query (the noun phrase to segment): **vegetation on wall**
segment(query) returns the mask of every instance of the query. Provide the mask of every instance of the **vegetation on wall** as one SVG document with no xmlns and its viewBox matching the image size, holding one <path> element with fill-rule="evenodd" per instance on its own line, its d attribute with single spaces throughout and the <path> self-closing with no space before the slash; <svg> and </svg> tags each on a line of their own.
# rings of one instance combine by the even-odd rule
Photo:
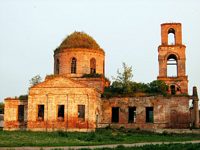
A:
<svg viewBox="0 0 200 150">
<path fill-rule="evenodd" d="M 30 81 L 29 80 L 30 84 L 31 87 L 41 82 L 42 80 L 41 76 L 39 75 L 35 75 L 37 76 L 32 77 Z"/>
<path fill-rule="evenodd" d="M 76 32 L 76 31 L 70 35 L 65 38 L 67 39 L 63 39 L 65 40 L 61 43 L 60 48 L 81 48 L 96 49 L 101 49 L 99 45 L 97 43 L 92 37 L 87 34 L 83 32 Z"/>
<path fill-rule="evenodd" d="M 159 80 L 155 80 L 149 83 L 139 83 L 132 81 L 133 74 L 132 71 L 132 67 L 127 66 L 124 62 L 123 65 L 122 63 L 123 67 L 121 73 L 118 69 L 117 73 L 117 77 L 112 79 L 114 79 L 110 87 L 105 88 L 105 92 L 102 95 L 102 97 L 122 96 L 127 96 L 148 95 L 156 95 L 160 94 L 162 95 L 166 95 L 167 93 L 168 86 L 165 83 L 165 82 Z"/>
<path fill-rule="evenodd" d="M 90 74 L 85 74 L 81 77 L 86 78 L 97 78 L 104 77 L 103 74 L 92 73 Z"/>
<path fill-rule="evenodd" d="M 19 100 L 28 100 L 28 95 L 20 95 L 19 98 Z"/>
</svg>

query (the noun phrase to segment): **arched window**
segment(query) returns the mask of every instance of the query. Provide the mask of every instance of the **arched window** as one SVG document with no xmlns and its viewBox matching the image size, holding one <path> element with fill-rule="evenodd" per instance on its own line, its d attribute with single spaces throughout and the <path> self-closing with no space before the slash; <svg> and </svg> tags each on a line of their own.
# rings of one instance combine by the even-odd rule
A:
<svg viewBox="0 0 200 150">
<path fill-rule="evenodd" d="M 173 95 L 177 94 L 176 93 L 175 85 L 171 85 L 170 88 L 172 96 Z"/>
<path fill-rule="evenodd" d="M 71 73 L 74 73 L 75 75 L 76 71 L 76 65 L 77 61 L 75 57 L 73 57 L 71 61 Z"/>
<path fill-rule="evenodd" d="M 177 77 L 178 72 L 177 74 L 178 67 L 177 69 L 178 66 L 177 63 L 177 59 L 176 55 L 172 54 L 168 56 L 167 61 L 167 77 Z"/>
<path fill-rule="evenodd" d="M 171 27 L 168 31 L 168 45 L 175 45 L 175 30 L 172 28 Z"/>
<path fill-rule="evenodd" d="M 95 58 L 91 58 L 93 59 L 90 59 L 90 72 L 91 74 L 95 74 L 96 72 L 96 62 Z"/>
<path fill-rule="evenodd" d="M 60 64 L 59 59 L 57 59 L 56 64 L 56 73 L 59 74 Z"/>
</svg>

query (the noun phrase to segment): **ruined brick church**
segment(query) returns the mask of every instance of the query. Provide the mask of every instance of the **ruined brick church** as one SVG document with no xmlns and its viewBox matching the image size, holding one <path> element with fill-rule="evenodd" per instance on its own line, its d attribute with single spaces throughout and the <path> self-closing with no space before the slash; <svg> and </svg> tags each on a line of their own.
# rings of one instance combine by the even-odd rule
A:
<svg viewBox="0 0 200 150">
<path fill-rule="evenodd" d="M 54 131 L 58 130 L 69 131 L 93 131 L 97 128 L 109 126 L 116 128 L 122 127 L 127 128 L 155 129 L 172 128 L 188 128 L 192 125 L 199 128 L 199 121 L 198 98 L 196 87 L 193 88 L 193 95 L 188 95 L 188 78 L 186 74 L 186 58 L 185 51 L 186 47 L 182 42 L 182 31 L 180 23 L 165 23 L 161 25 L 161 44 L 158 48 L 159 74 L 157 79 L 165 82 L 168 86 L 168 96 L 159 95 L 155 96 L 141 96 L 121 97 L 101 98 L 101 94 L 104 92 L 104 88 L 110 84 L 104 77 L 105 73 L 105 53 L 92 37 L 89 41 L 84 39 L 87 34 L 80 32 L 75 32 L 67 37 L 54 52 L 54 75 L 47 76 L 44 81 L 31 87 L 29 91 L 27 100 L 21 100 L 17 98 L 5 98 L 4 130 L 18 130 L 23 129 L 35 131 Z M 176 76 L 169 76 L 167 70 L 169 65 L 175 66 L 177 71 Z M 168 42 L 168 34 L 173 34 L 174 38 L 174 44 Z M 189 109 L 189 100 L 193 100 L 193 107 Z M 89 75 L 95 74 L 102 75 L 95 77 Z"/>
</svg>

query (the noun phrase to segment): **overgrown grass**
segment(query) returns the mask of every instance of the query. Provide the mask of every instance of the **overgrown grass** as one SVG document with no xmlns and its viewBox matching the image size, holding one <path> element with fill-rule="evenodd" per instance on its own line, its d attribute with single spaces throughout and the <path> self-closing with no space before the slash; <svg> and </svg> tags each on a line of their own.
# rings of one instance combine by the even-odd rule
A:
<svg viewBox="0 0 200 150">
<path fill-rule="evenodd" d="M 163 141 L 161 142 L 167 141 L 172 142 L 177 141 L 181 141 L 200 140 L 200 135 L 192 134 L 159 134 L 153 133 L 134 130 L 120 130 L 104 129 L 100 129 L 102 130 L 98 130 L 95 132 L 88 133 L 72 132 L 64 132 L 60 131 L 56 132 L 41 132 L 19 131 L 0 131 L 0 145 L 1 147 L 5 147 L 10 146 L 8 147 L 21 146 L 71 146 L 92 145 L 113 144 L 133 143 L 144 142 L 154 142 Z"/>
</svg>

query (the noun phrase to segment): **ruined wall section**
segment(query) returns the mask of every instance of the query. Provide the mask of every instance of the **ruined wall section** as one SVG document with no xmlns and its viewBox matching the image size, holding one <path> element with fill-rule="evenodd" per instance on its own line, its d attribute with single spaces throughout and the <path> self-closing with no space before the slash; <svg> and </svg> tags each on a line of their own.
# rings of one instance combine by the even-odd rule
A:
<svg viewBox="0 0 200 150">
<path fill-rule="evenodd" d="M 185 128 L 189 127 L 189 98 L 184 96 L 162 97 L 164 96 L 153 96 L 151 97 L 116 97 L 108 99 L 102 99 L 102 119 L 100 124 L 98 125 L 102 127 L 109 126 L 120 128 L 118 127 L 133 128 L 149 129 L 166 128 Z M 136 107 L 136 119 L 134 123 L 129 123 L 128 120 L 129 111 L 128 108 L 130 107 Z M 119 107 L 119 122 L 117 123 L 112 123 L 112 107 Z M 153 123 L 147 123 L 146 120 L 146 107 L 153 107 Z"/>
<path fill-rule="evenodd" d="M 26 100 L 20 100 L 16 98 L 8 98 L 3 102 L 5 102 L 4 121 L 4 130 L 17 130 L 26 128 L 27 120 L 27 113 L 28 101 Z M 19 107 L 17 106 L 22 105 L 24 106 L 24 118 L 21 120 L 19 120 L 18 112 Z"/>
</svg>

